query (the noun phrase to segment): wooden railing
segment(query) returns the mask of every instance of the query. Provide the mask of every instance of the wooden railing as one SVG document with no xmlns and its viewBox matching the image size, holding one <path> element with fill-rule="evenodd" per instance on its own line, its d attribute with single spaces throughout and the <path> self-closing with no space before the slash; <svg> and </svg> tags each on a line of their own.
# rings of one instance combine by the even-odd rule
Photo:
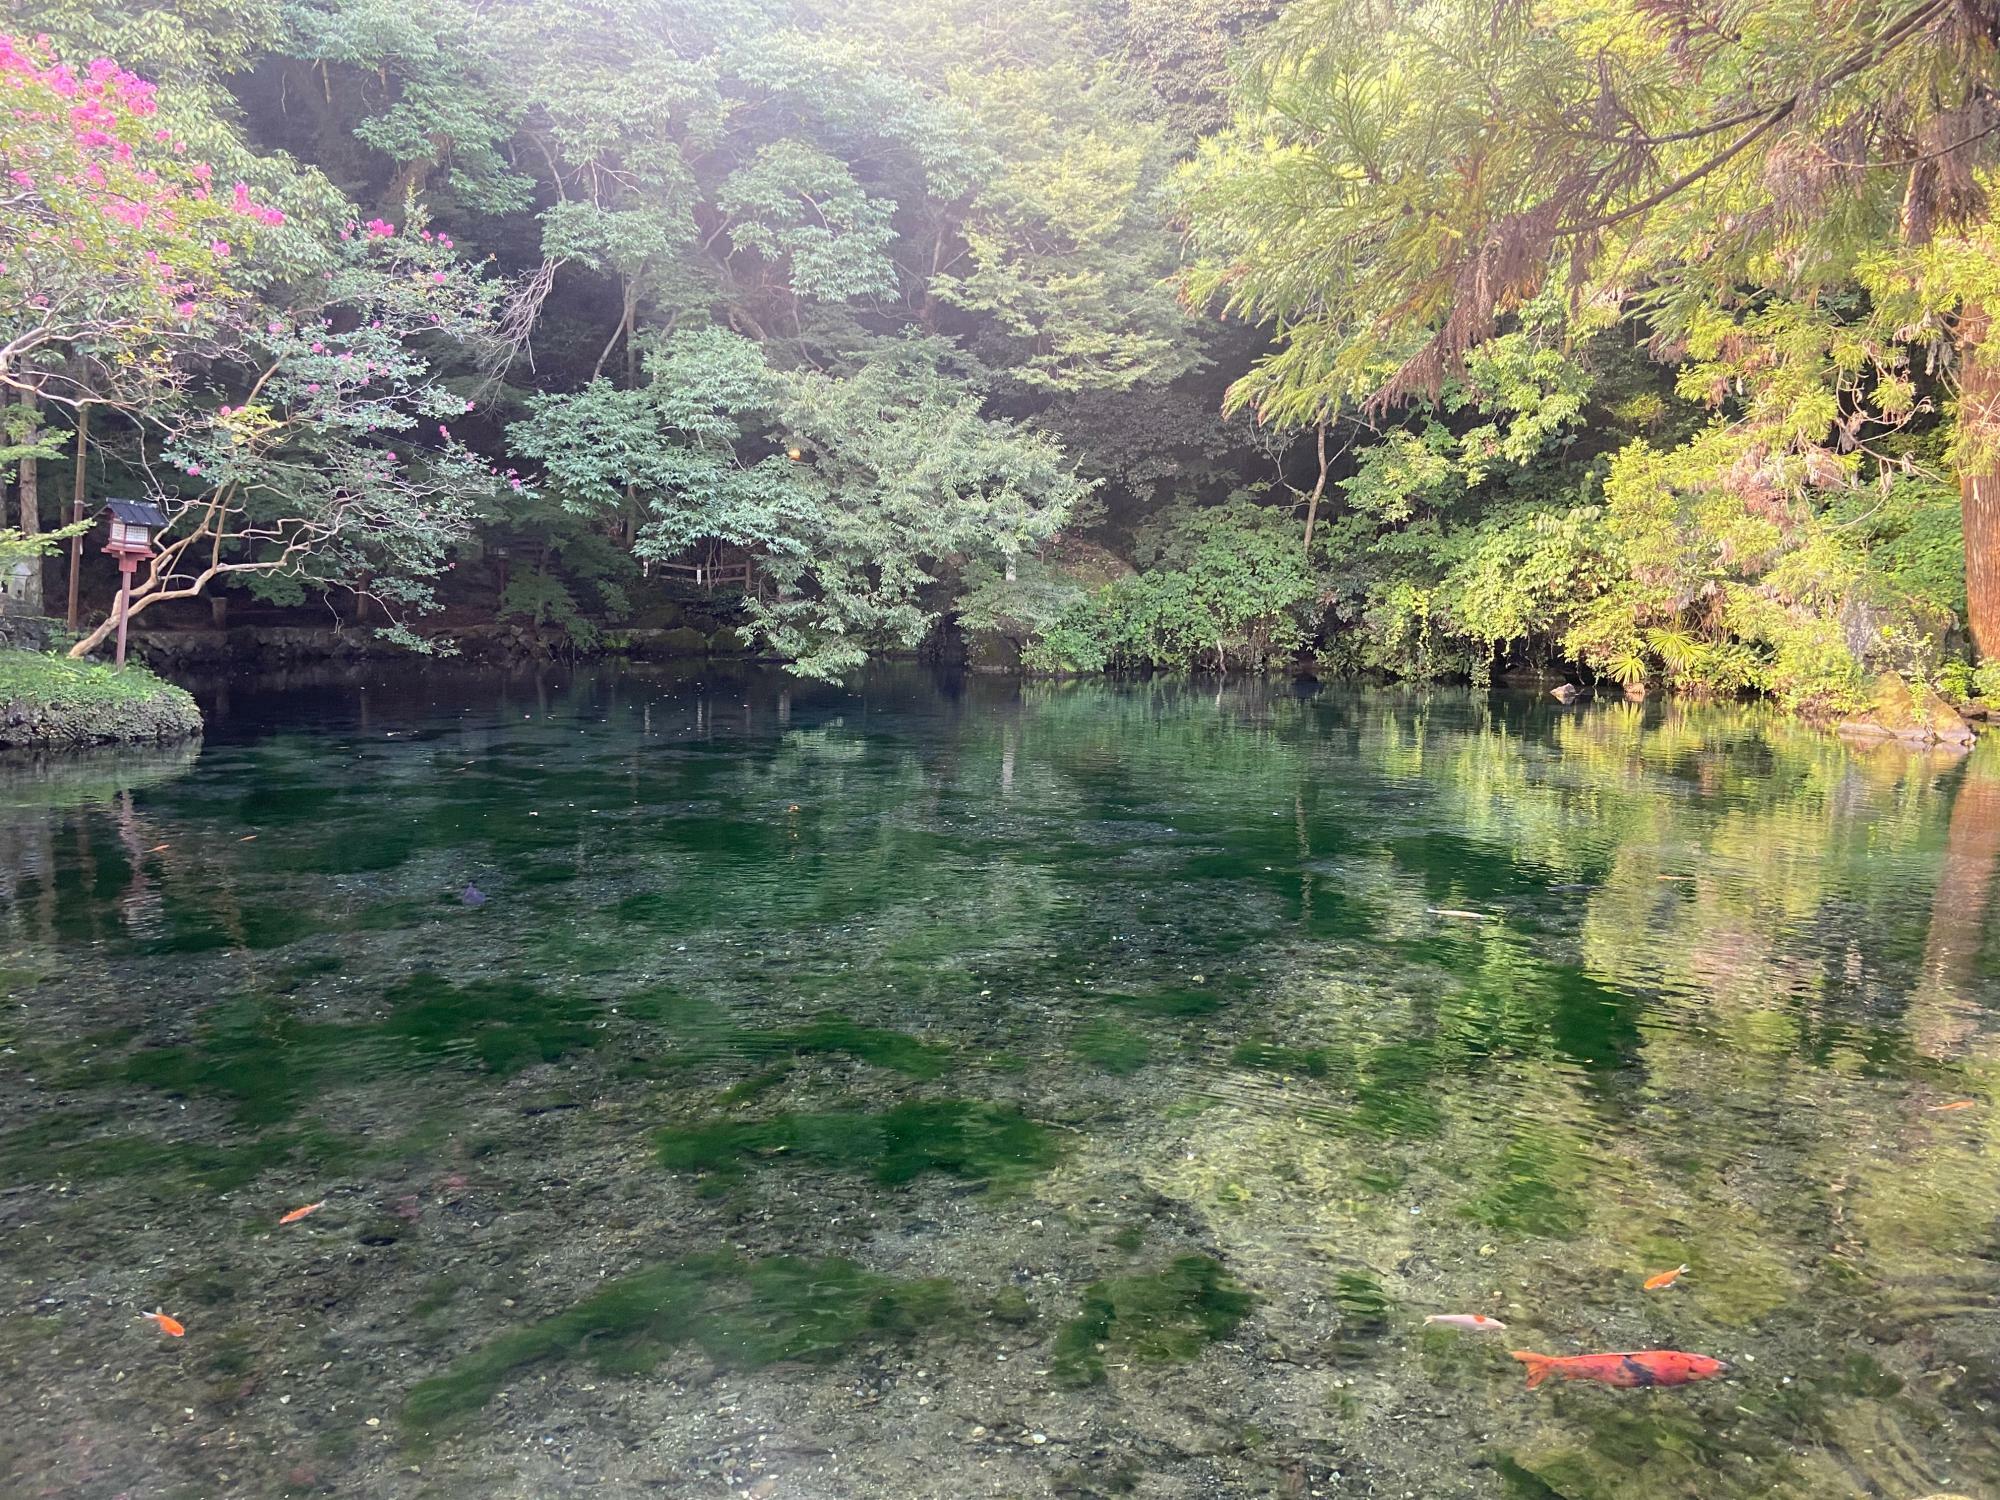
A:
<svg viewBox="0 0 2000 1500">
<path fill-rule="evenodd" d="M 751 588 L 752 563 L 745 561 L 734 561 L 691 563 L 660 563 L 654 565 L 661 571 L 690 582 L 695 587 L 709 591 L 734 588 L 747 592 Z"/>
</svg>

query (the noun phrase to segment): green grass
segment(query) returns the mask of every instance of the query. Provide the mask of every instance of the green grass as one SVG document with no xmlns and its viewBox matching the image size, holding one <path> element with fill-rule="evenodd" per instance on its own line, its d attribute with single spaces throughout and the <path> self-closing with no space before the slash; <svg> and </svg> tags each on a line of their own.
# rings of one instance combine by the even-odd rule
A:
<svg viewBox="0 0 2000 1500">
<path fill-rule="evenodd" d="M 0 744 L 83 744 L 108 741 L 176 738 L 200 733 L 201 720 L 191 695 L 132 662 L 120 671 L 98 661 L 77 661 L 38 652 L 0 650 Z"/>
</svg>

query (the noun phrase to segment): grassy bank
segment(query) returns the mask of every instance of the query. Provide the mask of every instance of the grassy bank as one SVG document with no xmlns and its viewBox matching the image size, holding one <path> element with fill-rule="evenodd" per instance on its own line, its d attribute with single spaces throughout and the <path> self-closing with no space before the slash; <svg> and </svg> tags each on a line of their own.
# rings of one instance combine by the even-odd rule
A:
<svg viewBox="0 0 2000 1500">
<path fill-rule="evenodd" d="M 0 746 L 66 746 L 182 739 L 200 734 L 203 724 L 191 695 L 133 662 L 120 671 L 98 662 L 79 661 L 32 651 L 0 650 Z"/>
</svg>

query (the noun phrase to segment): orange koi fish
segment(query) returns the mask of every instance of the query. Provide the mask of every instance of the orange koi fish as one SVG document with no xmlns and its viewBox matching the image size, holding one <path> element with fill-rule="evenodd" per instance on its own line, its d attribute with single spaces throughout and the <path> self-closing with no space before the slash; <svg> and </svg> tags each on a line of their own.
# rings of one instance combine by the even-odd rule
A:
<svg viewBox="0 0 2000 1500">
<path fill-rule="evenodd" d="M 277 1221 L 279 1225 L 287 1225 L 301 1220 L 310 1215 L 325 1205 L 326 1199 L 315 1202 L 292 1210 L 286 1213 Z"/>
<path fill-rule="evenodd" d="M 1507 1326 L 1504 1322 L 1484 1315 L 1483 1314 L 1439 1314 L 1427 1315 L 1423 1321 L 1428 1325 L 1437 1325 L 1483 1332 L 1504 1330 Z"/>
<path fill-rule="evenodd" d="M 1951 1101 L 1943 1104 L 1928 1107 L 1931 1112 L 1952 1112 L 1974 1107 L 1978 1101 L 1969 1099 Z"/>
<path fill-rule="evenodd" d="M 1689 1270 L 1689 1266 L 1684 1263 L 1673 1269 L 1659 1273 L 1646 1279 L 1643 1283 L 1643 1289 L 1648 1291 L 1662 1289 L 1672 1285 Z"/>
<path fill-rule="evenodd" d="M 1729 1372 L 1730 1367 L 1724 1362 L 1709 1357 L 1677 1351 L 1612 1352 L 1568 1357 L 1549 1356 L 1529 1351 L 1510 1351 L 1512 1357 L 1528 1366 L 1527 1387 L 1532 1390 L 1552 1375 L 1568 1380 L 1590 1380 L 1621 1388 L 1677 1385 L 1709 1379 Z"/>
<path fill-rule="evenodd" d="M 254 841 L 260 836 L 253 834 L 241 838 L 237 841 L 242 842 Z"/>
<path fill-rule="evenodd" d="M 182 1323 L 157 1308 L 155 1311 L 139 1315 L 144 1319 L 153 1321 L 162 1333 L 175 1338 L 184 1337 L 186 1329 Z"/>
</svg>

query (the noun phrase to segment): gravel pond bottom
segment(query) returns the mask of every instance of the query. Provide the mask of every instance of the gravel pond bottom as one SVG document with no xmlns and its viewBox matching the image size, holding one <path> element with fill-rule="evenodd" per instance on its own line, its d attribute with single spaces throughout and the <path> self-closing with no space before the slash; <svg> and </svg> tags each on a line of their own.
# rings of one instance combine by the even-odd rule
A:
<svg viewBox="0 0 2000 1500">
<path fill-rule="evenodd" d="M 2000 1497 L 2000 919 L 2000 739 L 1963 754 L 1856 748 L 1752 708 L 1555 704 L 1505 696 L 1254 684 L 1026 685 L 885 668 L 841 689 L 749 669 L 503 674 L 393 663 L 343 677 L 212 684 L 204 744 L 0 767 L 0 1495 L 79 1497 L 974 1497 Z M 1511 1352 L 1676 1349 L 1727 1360 L 1725 1377 L 1654 1390 L 1554 1381 L 1530 1392 Z M 1424 1323 L 1451 1312 L 1503 1320 L 1494 1334 Z"/>
</svg>

